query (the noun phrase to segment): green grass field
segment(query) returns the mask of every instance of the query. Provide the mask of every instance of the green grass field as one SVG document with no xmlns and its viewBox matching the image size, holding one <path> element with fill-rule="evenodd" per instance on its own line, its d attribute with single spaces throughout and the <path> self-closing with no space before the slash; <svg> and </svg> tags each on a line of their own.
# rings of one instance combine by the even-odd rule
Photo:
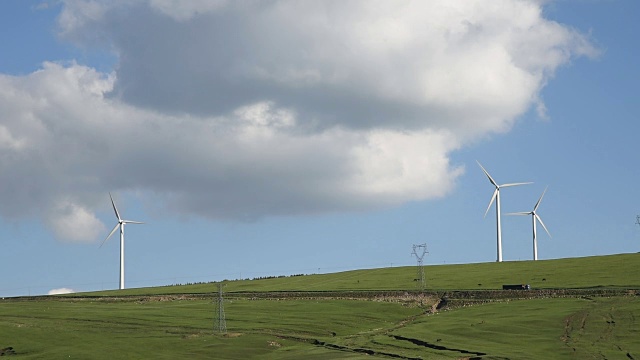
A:
<svg viewBox="0 0 640 360">
<path fill-rule="evenodd" d="M 213 332 L 215 284 L 204 284 L 123 290 L 68 296 L 47 296 L 31 298 L 11 298 L 0 301 L 0 350 L 12 346 L 15 358 L 34 359 L 137 359 L 146 358 L 287 359 L 365 359 L 377 358 L 444 359 L 480 358 L 485 359 L 640 359 L 640 277 L 640 254 L 619 255 L 558 260 L 430 266 L 426 267 L 428 291 L 420 302 L 406 298 L 373 299 L 377 290 L 415 290 L 415 268 L 408 267 L 362 270 L 331 274 L 227 282 L 225 309 L 228 332 L 225 336 Z M 469 306 L 455 306 L 432 313 L 432 306 L 438 301 L 437 292 L 462 289 L 483 291 L 499 289 L 503 283 L 529 283 L 534 288 L 560 289 L 567 288 L 600 289 L 609 288 L 618 289 L 618 296 L 556 296 L 511 300 L 501 298 L 487 299 Z M 287 298 L 275 296 L 269 299 L 248 296 L 246 292 L 263 293 L 276 291 L 343 292 L 346 296 L 331 298 L 305 293 L 305 298 Z M 348 299 L 351 290 L 370 291 L 371 298 L 358 300 Z M 174 294 L 208 294 L 204 297 L 179 296 Z"/>
<path fill-rule="evenodd" d="M 476 290 L 501 289 L 502 284 L 529 284 L 534 288 L 640 288 L 640 278 L 637 273 L 640 268 L 640 254 L 622 254 L 616 255 L 552 260 L 450 265 L 425 265 L 425 274 L 428 290 Z M 350 271 L 331 274 L 312 275 L 256 280 L 232 281 L 226 282 L 225 292 L 256 291 L 322 291 L 345 290 L 400 290 L 415 289 L 416 267 L 396 267 Z M 197 284 L 195 285 L 171 286 L 141 289 L 129 289 L 116 292 L 122 295 L 138 295 L 196 293 L 210 293 L 216 289 L 210 284 Z M 113 295 L 112 291 L 91 293 L 98 295 Z"/>
</svg>

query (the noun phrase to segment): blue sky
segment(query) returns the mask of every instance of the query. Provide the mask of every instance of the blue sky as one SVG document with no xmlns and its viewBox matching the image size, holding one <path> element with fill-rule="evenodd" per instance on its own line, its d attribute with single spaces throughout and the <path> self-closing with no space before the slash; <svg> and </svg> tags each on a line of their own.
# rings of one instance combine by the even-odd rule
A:
<svg viewBox="0 0 640 360">
<path fill-rule="evenodd" d="M 110 2 L 92 1 L 3 1 L 0 5 L 0 217 L 0 241 L 4 250 L 0 296 L 39 294 L 62 288 L 84 291 L 118 288 L 118 237 L 98 246 L 116 222 L 108 196 L 111 191 L 122 217 L 147 223 L 126 226 L 126 286 L 131 287 L 416 264 L 411 244 L 428 244 L 427 265 L 496 261 L 494 209 L 483 219 L 493 188 L 477 165 L 478 159 L 499 183 L 529 181 L 535 183 L 502 191 L 502 212 L 530 211 L 546 186 L 548 190 L 538 212 L 553 237 L 539 231 L 539 259 L 548 259 L 637 252 L 640 247 L 640 226 L 635 225 L 640 178 L 636 151 L 640 49 L 634 39 L 640 5 L 633 1 L 587 1 L 513 2 L 504 0 L 493 8 L 471 1 L 391 6 L 387 3 L 332 2 L 298 5 L 283 1 L 259 8 L 222 2 L 186 3 L 167 1 Z M 530 218 L 502 216 L 504 261 L 523 261 L 532 259 Z"/>
</svg>

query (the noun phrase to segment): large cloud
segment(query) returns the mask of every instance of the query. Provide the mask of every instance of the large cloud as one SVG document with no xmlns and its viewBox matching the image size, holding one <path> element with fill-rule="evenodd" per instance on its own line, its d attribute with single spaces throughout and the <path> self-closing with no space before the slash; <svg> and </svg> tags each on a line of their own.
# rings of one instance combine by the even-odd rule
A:
<svg viewBox="0 0 640 360">
<path fill-rule="evenodd" d="M 583 37 L 570 29 L 544 19 L 538 2 L 505 0 L 487 1 L 339 1 L 206 2 L 151 1 L 107 6 L 97 2 L 72 2 L 60 21 L 65 35 L 82 43 L 102 42 L 113 47 L 120 57 L 115 94 L 130 104 L 180 113 L 223 115 L 239 107 L 266 100 L 275 102 L 276 106 L 293 107 L 301 114 L 299 121 L 315 129 L 339 125 L 358 128 L 389 127 L 414 129 L 429 126 L 450 128 L 476 135 L 487 131 L 506 130 L 513 119 L 528 108 L 549 76 L 573 54 L 588 53 L 591 48 Z"/>
<path fill-rule="evenodd" d="M 463 167 L 450 164 L 449 153 L 487 133 L 507 131 L 515 119 L 534 105 L 542 106 L 538 94 L 557 68 L 573 57 L 595 52 L 586 39 L 577 32 L 543 18 L 540 4 L 533 1 L 308 1 L 147 1 L 66 1 L 59 22 L 62 37 L 80 46 L 98 46 L 116 53 L 119 66 L 109 75 L 75 63 L 46 63 L 41 70 L 24 77 L 0 76 L 0 180 L 3 184 L 0 210 L 4 216 L 40 215 L 60 238 L 80 241 L 95 238 L 99 225 L 92 211 L 107 190 L 132 189 L 153 192 L 177 211 L 215 218 L 255 219 L 264 216 L 369 209 L 443 196 L 450 192 Z M 59 224 L 80 218 L 90 226 L 77 228 L 72 235 Z"/>
</svg>

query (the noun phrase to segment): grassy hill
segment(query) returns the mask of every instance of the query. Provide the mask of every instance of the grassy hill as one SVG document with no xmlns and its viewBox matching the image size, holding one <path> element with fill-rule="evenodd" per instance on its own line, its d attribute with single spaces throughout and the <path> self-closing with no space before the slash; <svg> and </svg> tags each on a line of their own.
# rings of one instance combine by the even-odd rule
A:
<svg viewBox="0 0 640 360">
<path fill-rule="evenodd" d="M 7 299 L 0 301 L 0 350 L 11 346 L 15 358 L 34 359 L 51 358 L 116 359 L 161 358 L 272 359 L 360 359 L 382 358 L 427 359 L 476 359 L 607 358 L 640 359 L 640 297 L 637 290 L 640 286 L 640 254 L 619 255 L 540 261 L 425 266 L 428 292 L 419 294 L 378 296 L 378 290 L 415 290 L 415 267 L 372 269 L 329 274 L 227 282 L 225 307 L 228 335 L 212 332 L 214 284 L 203 284 L 122 290 L 78 295 Z M 569 288 L 585 289 L 580 296 L 539 295 L 519 300 L 505 299 L 498 290 L 505 283 L 529 283 L 534 288 L 556 289 Z M 474 290 L 494 296 L 472 306 L 444 307 L 438 293 L 462 289 Z M 268 295 L 264 298 L 252 295 L 279 291 L 304 291 L 304 299 Z M 366 291 L 367 296 L 358 301 L 342 295 L 355 290 Z M 595 289 L 616 288 L 618 296 L 601 297 Z M 334 298 L 323 297 L 321 291 L 334 291 Z M 199 297 L 180 294 L 204 294 Z"/>
<path fill-rule="evenodd" d="M 640 253 L 551 260 L 447 265 L 425 265 L 425 275 L 428 290 L 490 290 L 501 289 L 503 284 L 530 284 L 532 288 L 542 289 L 565 288 L 640 288 Z M 225 292 L 257 291 L 324 291 L 347 290 L 399 290 L 416 289 L 416 267 L 394 267 L 351 271 L 329 274 L 296 276 L 253 280 L 231 281 L 226 282 Z M 114 292 L 110 291 L 91 293 L 95 295 L 146 295 L 157 294 L 210 293 L 216 290 L 211 284 L 194 284 L 196 285 L 173 286 L 138 289 L 130 289 Z"/>
</svg>

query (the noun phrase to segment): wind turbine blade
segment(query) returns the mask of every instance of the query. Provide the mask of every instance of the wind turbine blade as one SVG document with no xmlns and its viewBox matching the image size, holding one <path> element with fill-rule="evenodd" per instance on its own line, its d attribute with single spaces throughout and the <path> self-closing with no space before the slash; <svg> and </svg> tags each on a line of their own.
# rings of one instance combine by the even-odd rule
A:
<svg viewBox="0 0 640 360">
<path fill-rule="evenodd" d="M 548 186 L 547 186 L 543 192 L 541 196 L 535 205 L 533 210 L 534 212 L 536 211 L 538 207 L 541 202 L 541 201 L 547 190 Z"/>
<path fill-rule="evenodd" d="M 490 181 L 494 186 L 498 187 L 498 185 L 495 181 L 484 168 L 479 162 L 479 161 L 476 160 L 476 161 Z"/>
<path fill-rule="evenodd" d="M 129 220 L 122 220 L 123 223 L 128 224 L 144 224 L 144 222 L 141 222 Z"/>
<path fill-rule="evenodd" d="M 107 237 L 103 241 L 99 247 L 101 248 L 106 241 L 113 235 L 118 228 L 120 224 L 119 223 L 114 226 L 114 227 Z"/>
<path fill-rule="evenodd" d="M 515 213 L 508 213 L 505 215 L 531 215 L 531 212 L 517 212 Z"/>
<path fill-rule="evenodd" d="M 512 183 L 500 185 L 498 186 L 503 187 L 517 186 L 522 185 L 531 184 L 534 182 L 524 182 L 522 183 Z"/>
<path fill-rule="evenodd" d="M 121 221 L 121 218 L 116 207 L 116 206 L 110 193 L 109 193 L 111 200 L 112 204 L 115 214 L 118 219 L 118 221 Z"/>
<path fill-rule="evenodd" d="M 486 216 L 491 206 L 496 198 L 497 195 L 499 191 L 497 187 L 496 190 L 495 190 L 488 206 L 485 212 L 484 216 L 486 219 Z"/>
<path fill-rule="evenodd" d="M 550 233 L 541 219 L 536 213 L 535 216 L 535 217 L 542 226 L 549 236 L 552 237 Z"/>
</svg>

